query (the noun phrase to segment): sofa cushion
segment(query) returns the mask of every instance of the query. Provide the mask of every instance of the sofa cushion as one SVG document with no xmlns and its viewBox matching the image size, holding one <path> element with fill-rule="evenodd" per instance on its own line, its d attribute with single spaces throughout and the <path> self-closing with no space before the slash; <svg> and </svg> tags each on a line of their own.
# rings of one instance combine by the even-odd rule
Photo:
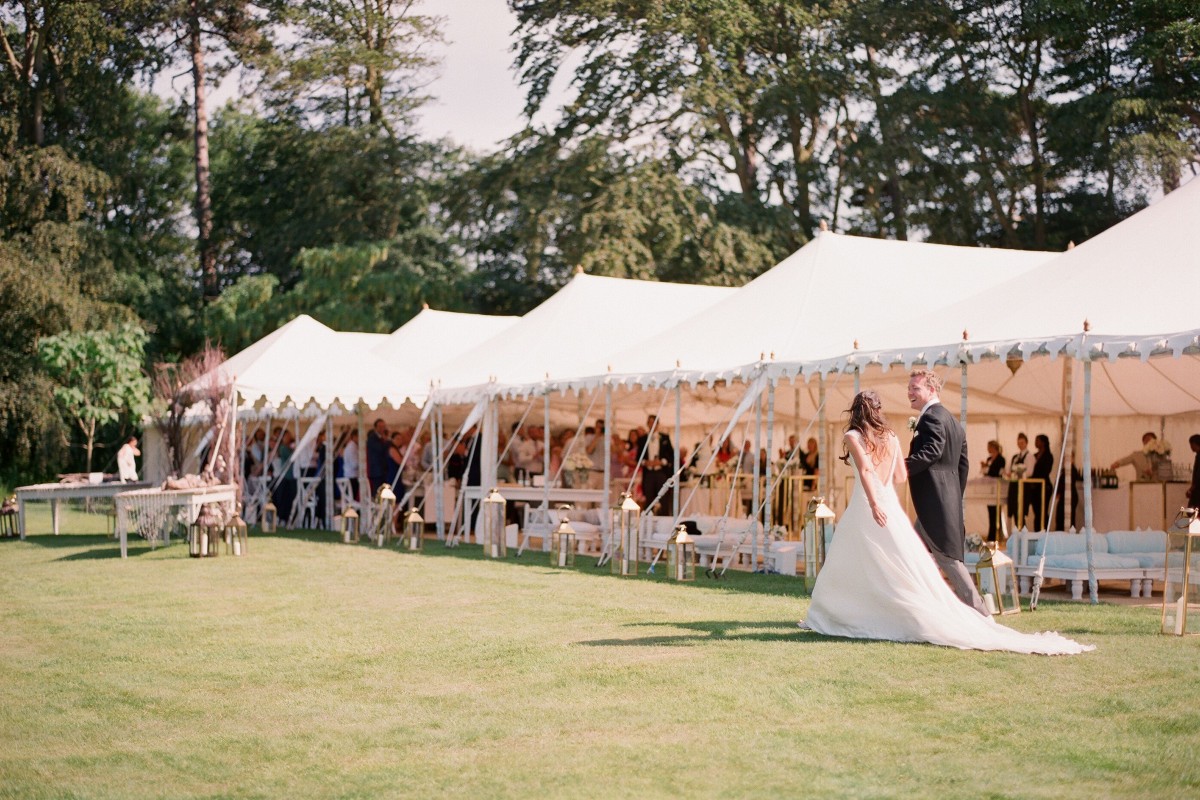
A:
<svg viewBox="0 0 1200 800">
<path fill-rule="evenodd" d="M 1113 531 L 1105 534 L 1108 544 L 1108 552 L 1115 555 L 1134 554 L 1153 554 L 1164 555 L 1166 543 L 1166 533 L 1162 531 L 1146 530 L 1148 531 Z"/>
<path fill-rule="evenodd" d="M 1062 533 L 1051 533 L 1036 540 L 1032 553 L 1039 556 L 1044 552 L 1048 557 L 1057 555 L 1078 554 L 1086 552 L 1086 536 L 1078 534 Z M 1107 547 L 1101 536 L 1097 536 L 1094 545 L 1095 552 L 1102 553 L 1107 552 Z"/>
<path fill-rule="evenodd" d="M 1136 557 L 1120 556 L 1095 551 L 1093 555 L 1093 562 L 1096 569 L 1140 569 L 1141 565 Z M 1046 568 L 1083 570 L 1087 570 L 1087 558 L 1086 553 L 1071 553 L 1058 555 L 1046 555 Z M 1031 565 L 1036 567 L 1039 559 L 1031 557 Z"/>
</svg>

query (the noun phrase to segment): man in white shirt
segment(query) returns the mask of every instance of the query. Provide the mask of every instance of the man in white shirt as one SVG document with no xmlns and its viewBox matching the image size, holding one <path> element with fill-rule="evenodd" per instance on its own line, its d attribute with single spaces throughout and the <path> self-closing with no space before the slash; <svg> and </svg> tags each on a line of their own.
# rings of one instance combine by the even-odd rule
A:
<svg viewBox="0 0 1200 800">
<path fill-rule="evenodd" d="M 122 482 L 137 482 L 138 478 L 135 458 L 141 454 L 137 446 L 138 440 L 136 436 L 130 436 L 118 451 L 117 458 L 119 477 Z"/>
</svg>

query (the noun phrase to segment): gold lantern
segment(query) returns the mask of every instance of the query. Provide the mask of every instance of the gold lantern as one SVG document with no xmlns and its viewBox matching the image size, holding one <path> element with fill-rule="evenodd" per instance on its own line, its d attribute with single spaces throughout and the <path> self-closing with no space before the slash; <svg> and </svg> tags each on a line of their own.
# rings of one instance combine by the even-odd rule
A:
<svg viewBox="0 0 1200 800">
<path fill-rule="evenodd" d="M 505 558 L 507 554 L 506 545 L 505 523 L 506 519 L 506 501 L 494 486 L 482 502 L 481 520 L 483 533 L 482 542 L 485 555 L 494 558 Z"/>
<path fill-rule="evenodd" d="M 187 539 L 189 547 L 189 556 L 195 558 L 203 557 L 206 553 L 207 549 L 207 537 L 206 526 L 202 525 L 197 522 L 192 524 L 187 527 Z"/>
<path fill-rule="evenodd" d="M 570 506 L 563 506 L 559 526 L 552 532 L 551 565 L 559 567 L 574 567 L 576 540 L 576 532 L 570 524 L 565 512 Z"/>
<path fill-rule="evenodd" d="M 977 587 L 988 613 L 994 615 L 1007 615 L 1020 613 L 1021 609 L 1014 563 L 1003 551 L 986 548 L 976 565 L 975 572 Z"/>
<path fill-rule="evenodd" d="M 612 549 L 611 572 L 615 575 L 638 575 L 639 548 L 640 508 L 629 493 L 623 492 L 621 496 L 621 504 L 615 509 L 611 534 L 616 539 Z"/>
<path fill-rule="evenodd" d="M 220 547 L 224 537 L 224 526 L 215 522 L 206 526 L 207 553 L 205 554 L 210 557 L 216 557 L 220 555 Z"/>
<path fill-rule="evenodd" d="M 248 551 L 248 527 L 241 517 L 239 513 L 235 513 L 234 517 L 227 523 L 224 529 L 226 552 L 234 556 L 245 556 Z"/>
<path fill-rule="evenodd" d="M 360 536 L 360 519 L 356 510 L 352 508 L 347 508 L 341 516 L 341 535 L 343 543 L 358 543 Z"/>
<path fill-rule="evenodd" d="M 421 552 L 423 549 L 425 522 L 415 507 L 407 513 L 405 520 L 405 534 L 408 545 L 408 549 L 413 552 Z"/>
<path fill-rule="evenodd" d="M 1200 508 L 1182 508 L 1172 525 L 1168 527 L 1163 582 L 1163 599 L 1161 633 L 1172 635 L 1191 635 L 1200 633 L 1200 611 L 1195 582 L 1200 581 L 1200 564 L 1196 563 L 1200 556 Z"/>
<path fill-rule="evenodd" d="M 278 512 L 276 507 L 273 502 L 269 501 L 264 505 L 261 521 L 261 531 L 264 533 L 275 533 L 278 525 Z"/>
<path fill-rule="evenodd" d="M 805 562 L 804 579 L 805 591 L 811 594 L 820 570 L 824 564 L 826 543 L 831 534 L 835 513 L 826 505 L 823 497 L 817 496 L 810 499 L 806 512 L 803 538 Z"/>
<path fill-rule="evenodd" d="M 390 541 L 394 528 L 394 518 L 396 497 L 390 486 L 385 483 L 377 490 L 376 502 L 378 506 L 378 518 L 376 526 L 375 539 L 376 544 L 379 548 Z"/>
<path fill-rule="evenodd" d="M 668 573 L 671 578 L 677 581 L 693 581 L 695 577 L 696 554 L 695 543 L 688 533 L 685 525 L 681 523 L 677 527 L 674 534 L 668 544 Z"/>
</svg>

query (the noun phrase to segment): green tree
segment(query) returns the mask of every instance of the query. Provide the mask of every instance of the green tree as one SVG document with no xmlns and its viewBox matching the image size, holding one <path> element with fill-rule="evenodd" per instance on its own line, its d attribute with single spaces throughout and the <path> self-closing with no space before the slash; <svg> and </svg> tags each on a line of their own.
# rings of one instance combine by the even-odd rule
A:
<svg viewBox="0 0 1200 800">
<path fill-rule="evenodd" d="M 68 332 L 45 338 L 38 343 L 38 354 L 48 373 L 56 382 L 54 396 L 64 412 L 79 429 L 85 441 L 86 469 L 90 473 L 98 426 L 137 416 L 147 410 L 150 391 L 149 380 L 142 370 L 147 333 L 135 325 L 127 324 L 108 331 Z"/>
<path fill-rule="evenodd" d="M 276 21 L 294 33 L 280 47 L 269 83 L 273 102 L 304 118 L 310 126 L 380 127 L 393 137 L 407 128 L 413 111 L 426 101 L 427 72 L 435 63 L 429 46 L 441 40 L 440 19 L 418 13 L 419 0 L 302 0 L 278 5 Z"/>
</svg>

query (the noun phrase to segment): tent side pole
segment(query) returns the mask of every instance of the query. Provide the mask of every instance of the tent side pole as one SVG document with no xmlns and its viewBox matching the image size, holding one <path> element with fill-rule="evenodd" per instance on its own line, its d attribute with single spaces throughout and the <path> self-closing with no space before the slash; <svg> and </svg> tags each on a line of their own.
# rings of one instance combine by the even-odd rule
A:
<svg viewBox="0 0 1200 800">
<path fill-rule="evenodd" d="M 830 500 L 828 492 L 829 484 L 829 473 L 832 461 L 829 445 L 826 421 L 826 391 L 824 374 L 818 374 L 818 425 L 821 443 L 819 457 L 823 463 L 819 469 L 818 478 L 818 493 Z"/>
<path fill-rule="evenodd" d="M 772 468 L 773 456 L 773 432 L 775 421 L 775 385 L 773 381 L 768 381 L 766 437 L 766 446 L 767 454 L 765 480 L 764 517 L 764 527 L 766 535 L 764 542 L 764 554 L 769 552 L 771 544 L 770 532 L 773 528 L 773 472 Z"/>
<path fill-rule="evenodd" d="M 673 449 L 673 476 L 671 480 L 676 485 L 673 493 L 673 505 L 672 509 L 673 525 L 678 524 L 680 513 L 680 498 L 682 487 L 679 479 L 681 458 L 680 451 L 682 446 L 681 431 L 681 418 L 682 384 L 677 384 L 675 388 L 675 414 L 674 437 L 675 445 Z"/>
<path fill-rule="evenodd" d="M 965 360 L 961 365 L 960 421 L 965 433 L 967 427 L 968 411 L 968 369 Z"/>
<path fill-rule="evenodd" d="M 550 412 L 550 389 L 547 383 L 544 393 L 543 457 L 543 507 L 547 512 L 547 519 L 549 519 L 551 479 L 550 464 L 551 439 Z M 550 532 L 548 531 L 543 535 L 542 546 L 543 551 L 549 551 L 551 542 Z"/>
<path fill-rule="evenodd" d="M 371 518 L 370 488 L 368 478 L 369 472 L 367 458 L 367 439 L 363 403 L 359 402 L 356 406 L 356 422 L 358 434 L 357 446 L 359 451 L 358 456 L 358 494 L 360 525 L 360 530 L 372 531 Z"/>
<path fill-rule="evenodd" d="M 614 503 L 610 497 L 611 489 L 611 446 L 613 426 L 612 413 L 612 386 L 606 381 L 604 386 L 605 398 L 605 409 L 604 413 L 605 429 L 603 483 L 604 501 L 601 506 L 601 521 L 604 540 L 606 545 L 601 553 L 611 553 L 612 515 L 607 510 Z"/>
<path fill-rule="evenodd" d="M 443 513 L 444 509 L 443 495 L 444 489 L 444 472 L 443 449 L 444 420 L 442 406 L 438 405 L 435 409 L 435 418 L 434 423 L 435 431 L 434 484 L 434 498 L 436 525 L 436 534 L 439 541 L 446 541 L 446 520 Z"/>
<path fill-rule="evenodd" d="M 1085 348 L 1083 354 L 1083 380 L 1084 384 L 1083 401 L 1083 455 L 1084 527 L 1088 575 L 1089 599 L 1093 605 L 1098 604 L 1098 587 L 1095 573 L 1094 554 L 1093 508 L 1090 476 L 1091 472 L 1091 408 L 1092 362 Z"/>
<path fill-rule="evenodd" d="M 326 417 L 325 456 L 323 467 L 324 476 L 325 511 L 324 522 L 327 530 L 333 530 L 334 490 L 334 460 L 333 451 L 335 443 L 333 438 L 334 432 L 332 412 Z"/>
<path fill-rule="evenodd" d="M 752 457 L 752 476 L 751 518 L 750 522 L 753 531 L 752 548 L 752 569 L 757 570 L 760 547 L 760 537 L 761 533 L 759 523 L 760 503 L 760 481 L 762 474 L 760 454 L 762 444 L 761 440 L 762 434 L 764 397 L 760 394 L 755 401 L 755 426 L 754 443 Z"/>
</svg>

